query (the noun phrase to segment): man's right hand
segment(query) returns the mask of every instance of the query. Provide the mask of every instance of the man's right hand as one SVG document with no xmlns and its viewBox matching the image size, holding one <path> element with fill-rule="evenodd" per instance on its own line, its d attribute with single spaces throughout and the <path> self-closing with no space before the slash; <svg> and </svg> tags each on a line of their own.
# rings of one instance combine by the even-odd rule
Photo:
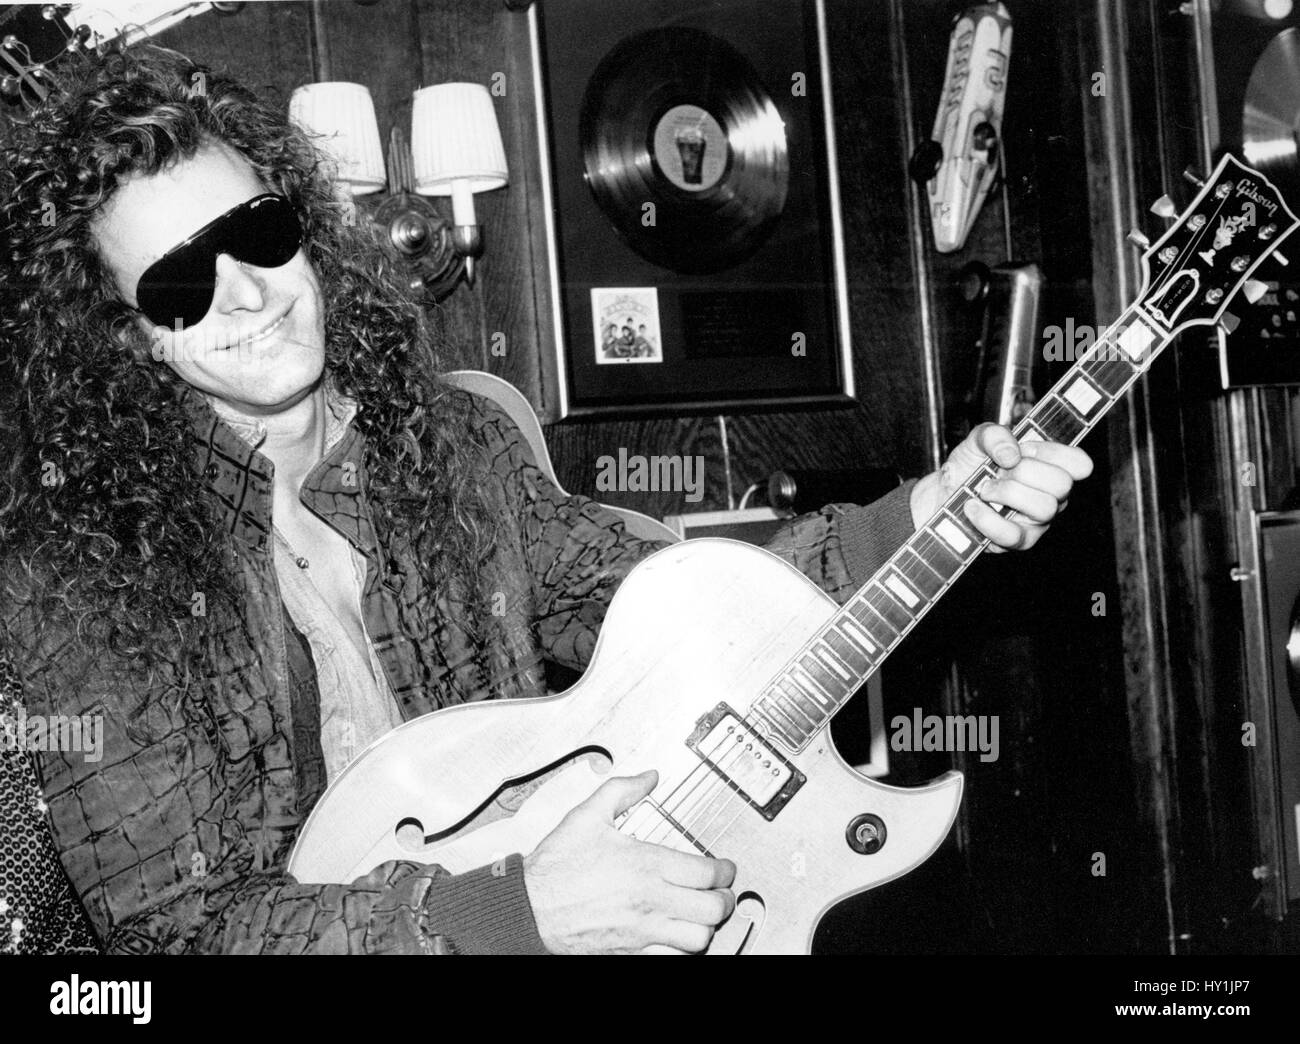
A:
<svg viewBox="0 0 1300 1044">
<path fill-rule="evenodd" d="M 614 829 L 615 818 L 651 792 L 657 784 L 657 772 L 649 771 L 638 776 L 610 778 L 576 808 L 524 859 L 525 882 L 542 941 L 552 953 L 638 953 L 648 949 L 698 953 L 707 947 L 715 930 L 734 911 L 735 899 L 729 888 L 735 877 L 735 864 L 640 841 Z"/>
</svg>

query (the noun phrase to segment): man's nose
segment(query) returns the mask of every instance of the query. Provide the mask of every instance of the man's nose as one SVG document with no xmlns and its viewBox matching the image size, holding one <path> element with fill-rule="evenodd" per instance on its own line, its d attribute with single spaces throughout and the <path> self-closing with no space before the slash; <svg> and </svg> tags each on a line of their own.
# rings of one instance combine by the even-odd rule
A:
<svg viewBox="0 0 1300 1044">
<path fill-rule="evenodd" d="M 218 254 L 216 261 L 217 284 L 213 303 L 220 312 L 228 313 L 237 310 L 260 311 L 265 305 L 265 285 L 256 268 L 246 268 L 230 255 Z"/>
</svg>

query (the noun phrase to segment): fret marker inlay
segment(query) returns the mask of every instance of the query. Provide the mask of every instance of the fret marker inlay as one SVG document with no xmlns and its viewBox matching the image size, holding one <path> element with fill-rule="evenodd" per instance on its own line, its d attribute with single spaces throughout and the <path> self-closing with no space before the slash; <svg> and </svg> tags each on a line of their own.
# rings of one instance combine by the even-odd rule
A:
<svg viewBox="0 0 1300 1044">
<path fill-rule="evenodd" d="M 973 543 L 956 523 L 944 516 L 934 527 L 936 533 L 947 545 L 960 554 L 964 553 Z"/>
<path fill-rule="evenodd" d="M 845 633 L 847 637 L 861 647 L 866 653 L 871 654 L 876 651 L 876 646 L 870 639 L 864 630 L 851 619 L 845 618 L 840 622 L 840 629 Z"/>
<path fill-rule="evenodd" d="M 904 604 L 910 609 L 916 607 L 920 601 L 919 597 L 905 581 L 896 573 L 891 573 L 885 581 L 885 586 Z"/>
<path fill-rule="evenodd" d="M 1135 361 L 1140 363 L 1144 361 L 1144 353 L 1156 339 L 1156 333 L 1145 324 L 1135 318 L 1117 339 L 1117 345 Z"/>
<path fill-rule="evenodd" d="M 1063 398 L 1078 410 L 1082 415 L 1087 416 L 1102 398 L 1101 394 L 1088 382 L 1082 377 L 1078 377 L 1062 394 Z"/>
</svg>

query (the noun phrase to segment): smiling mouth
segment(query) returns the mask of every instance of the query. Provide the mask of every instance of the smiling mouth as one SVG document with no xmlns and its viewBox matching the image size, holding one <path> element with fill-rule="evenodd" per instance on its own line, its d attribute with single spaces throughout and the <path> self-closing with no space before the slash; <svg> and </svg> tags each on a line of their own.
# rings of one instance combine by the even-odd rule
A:
<svg viewBox="0 0 1300 1044">
<path fill-rule="evenodd" d="M 258 343 L 267 339 L 283 325 L 292 310 L 292 306 L 275 320 L 254 334 L 240 337 L 236 343 L 245 345 Z"/>
</svg>

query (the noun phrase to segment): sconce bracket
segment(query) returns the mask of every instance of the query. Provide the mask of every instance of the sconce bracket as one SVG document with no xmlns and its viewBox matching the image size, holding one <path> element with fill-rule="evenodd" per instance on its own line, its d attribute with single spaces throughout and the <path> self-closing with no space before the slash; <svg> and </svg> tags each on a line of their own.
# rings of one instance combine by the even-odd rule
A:
<svg viewBox="0 0 1300 1044">
<path fill-rule="evenodd" d="M 388 197 L 374 212 L 371 221 L 383 249 L 408 276 L 410 288 L 423 297 L 426 304 L 439 302 L 450 294 L 465 274 L 465 258 L 454 248 L 452 224 L 430 203 L 416 194 L 400 192 Z"/>
</svg>

